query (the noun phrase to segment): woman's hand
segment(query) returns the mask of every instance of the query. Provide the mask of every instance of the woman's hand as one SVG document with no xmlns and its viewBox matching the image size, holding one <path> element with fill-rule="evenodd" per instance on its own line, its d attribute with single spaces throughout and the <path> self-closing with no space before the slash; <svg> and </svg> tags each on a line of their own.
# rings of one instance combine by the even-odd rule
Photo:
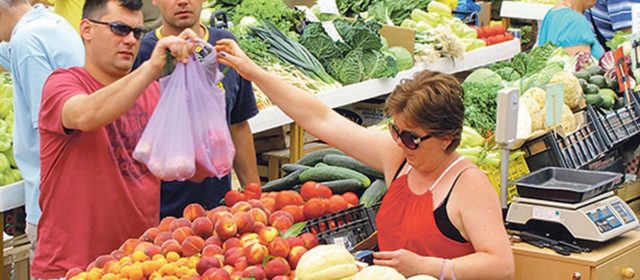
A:
<svg viewBox="0 0 640 280">
<path fill-rule="evenodd" d="M 256 64 L 243 52 L 235 41 L 230 39 L 221 39 L 216 42 L 215 48 L 218 55 L 218 62 L 230 66 L 245 79 L 251 81 L 255 81 L 260 73 L 264 70 Z"/>
<path fill-rule="evenodd" d="M 426 258 L 412 252 L 404 249 L 399 249 L 401 250 L 382 252 L 374 252 L 374 264 L 377 265 L 387 266 L 393 268 L 402 274 L 407 277 L 420 274 L 424 274 L 422 269 L 427 265 Z"/>
</svg>

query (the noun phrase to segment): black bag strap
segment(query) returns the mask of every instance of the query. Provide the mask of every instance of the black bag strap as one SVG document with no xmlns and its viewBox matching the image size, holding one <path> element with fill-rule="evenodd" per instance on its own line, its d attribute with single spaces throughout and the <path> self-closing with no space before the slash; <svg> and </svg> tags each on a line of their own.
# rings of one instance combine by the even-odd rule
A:
<svg viewBox="0 0 640 280">
<path fill-rule="evenodd" d="M 589 11 L 589 17 L 596 35 L 596 37 L 601 46 L 606 50 L 604 51 L 610 51 L 610 48 L 606 46 L 606 39 L 600 31 L 596 24 L 596 23 L 593 16 L 593 12 L 590 8 Z"/>
</svg>

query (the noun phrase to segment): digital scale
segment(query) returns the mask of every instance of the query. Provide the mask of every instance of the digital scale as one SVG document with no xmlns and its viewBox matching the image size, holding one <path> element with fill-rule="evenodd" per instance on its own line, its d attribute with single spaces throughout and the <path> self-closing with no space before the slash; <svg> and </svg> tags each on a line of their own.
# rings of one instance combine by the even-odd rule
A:
<svg viewBox="0 0 640 280">
<path fill-rule="evenodd" d="M 611 191 L 609 191 L 578 203 L 567 203 L 538 199 L 518 197 L 514 198 L 507 214 L 507 222 L 512 225 L 526 226 L 528 230 L 533 230 L 542 232 L 563 226 L 573 238 L 581 240 L 601 243 L 623 234 L 638 227 L 638 219 L 628 205 Z"/>
</svg>

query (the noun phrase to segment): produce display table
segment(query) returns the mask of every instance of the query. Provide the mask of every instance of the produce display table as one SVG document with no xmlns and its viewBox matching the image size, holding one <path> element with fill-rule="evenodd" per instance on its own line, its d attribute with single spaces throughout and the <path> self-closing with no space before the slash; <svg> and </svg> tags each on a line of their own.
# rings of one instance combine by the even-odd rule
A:
<svg viewBox="0 0 640 280">
<path fill-rule="evenodd" d="M 517 243 L 512 246 L 515 262 L 515 279 L 539 280 L 546 279 L 570 279 L 591 280 L 614 279 L 634 279 L 635 273 L 640 273 L 640 231 L 634 230 L 609 242 L 602 247 L 589 253 L 573 254 L 569 256 L 562 256 L 549 249 L 541 249 L 525 243 Z"/>
<path fill-rule="evenodd" d="M 465 53 L 464 59 L 454 60 L 447 58 L 442 58 L 430 64 L 422 63 L 417 63 L 412 69 L 401 72 L 394 78 L 374 79 L 355 84 L 349 85 L 330 91 L 318 93 L 316 96 L 329 107 L 336 108 L 383 95 L 390 93 L 402 79 L 411 78 L 414 73 L 427 69 L 452 74 L 473 69 L 511 58 L 521 52 L 521 45 L 519 40 L 512 40 L 506 42 L 481 48 Z M 295 161 L 302 155 L 303 137 L 303 131 L 287 116 L 276 106 L 272 106 L 260 111 L 258 115 L 249 120 L 252 132 L 257 133 L 276 127 L 291 124 L 290 161 Z"/>
<path fill-rule="evenodd" d="M 4 229 L 4 212 L 24 205 L 24 181 L 22 181 L 6 186 L 0 187 L 0 230 Z M 0 260 L 4 260 L 4 254 L 3 250 L 4 246 L 4 237 L 0 241 Z M 4 265 L 0 265 L 0 275 L 4 275 Z"/>
<path fill-rule="evenodd" d="M 553 5 L 547 4 L 529 3 L 525 2 L 511 1 L 503 1 L 501 7 L 500 16 L 507 19 L 512 18 L 519 19 L 534 20 L 541 21 L 549 10 L 553 7 Z"/>
</svg>

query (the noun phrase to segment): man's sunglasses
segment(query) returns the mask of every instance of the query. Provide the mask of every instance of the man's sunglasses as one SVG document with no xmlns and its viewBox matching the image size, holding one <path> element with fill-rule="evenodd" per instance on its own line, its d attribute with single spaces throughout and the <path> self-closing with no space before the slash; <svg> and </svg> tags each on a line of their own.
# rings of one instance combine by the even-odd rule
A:
<svg viewBox="0 0 640 280">
<path fill-rule="evenodd" d="M 111 31 L 115 34 L 123 37 L 127 36 L 130 32 L 133 32 L 133 36 L 138 40 L 141 38 L 144 33 L 144 29 L 140 28 L 134 28 L 128 25 L 122 23 L 116 22 L 104 22 L 96 20 L 90 19 L 88 19 L 90 22 L 98 24 L 105 25 L 109 26 Z"/>
<path fill-rule="evenodd" d="M 399 138 L 405 147 L 411 150 L 417 149 L 420 143 L 432 137 L 432 135 L 428 134 L 422 137 L 417 137 L 414 133 L 402 130 L 401 132 L 398 127 L 394 123 L 389 123 L 389 129 L 392 136 L 396 141 Z"/>
</svg>

